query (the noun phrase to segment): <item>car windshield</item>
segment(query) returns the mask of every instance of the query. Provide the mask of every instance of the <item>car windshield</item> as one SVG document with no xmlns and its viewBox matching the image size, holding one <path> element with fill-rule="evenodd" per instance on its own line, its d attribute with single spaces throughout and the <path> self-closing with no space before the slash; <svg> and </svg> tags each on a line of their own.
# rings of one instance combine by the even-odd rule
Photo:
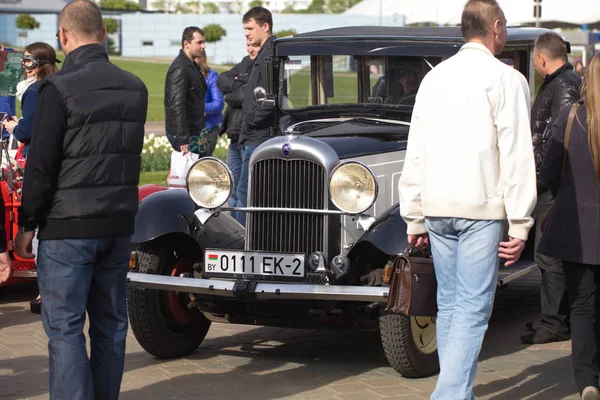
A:
<svg viewBox="0 0 600 400">
<path fill-rule="evenodd" d="M 332 104 L 364 104 L 375 103 L 393 107 L 400 105 L 414 105 L 415 95 L 423 78 L 441 58 L 428 59 L 417 56 L 382 56 L 318 55 L 291 55 L 282 59 L 280 95 L 279 99 L 281 108 L 289 110 Z"/>
</svg>

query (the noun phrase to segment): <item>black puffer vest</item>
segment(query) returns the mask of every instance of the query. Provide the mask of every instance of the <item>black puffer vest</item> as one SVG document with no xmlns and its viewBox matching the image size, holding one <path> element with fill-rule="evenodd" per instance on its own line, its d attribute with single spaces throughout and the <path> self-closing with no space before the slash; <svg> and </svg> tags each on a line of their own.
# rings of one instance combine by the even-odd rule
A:
<svg viewBox="0 0 600 400">
<path fill-rule="evenodd" d="M 138 209 L 138 188 L 148 97 L 147 90 L 143 82 L 134 75 L 110 63 L 104 47 L 96 44 L 81 47 L 69 53 L 60 72 L 51 75 L 41 84 L 53 83 L 65 105 L 67 129 L 64 136 L 62 160 L 58 176 L 57 189 L 45 222 L 44 230 L 51 232 L 53 237 L 76 237 L 80 238 L 110 236 L 131 235 L 134 231 L 134 219 Z"/>
</svg>

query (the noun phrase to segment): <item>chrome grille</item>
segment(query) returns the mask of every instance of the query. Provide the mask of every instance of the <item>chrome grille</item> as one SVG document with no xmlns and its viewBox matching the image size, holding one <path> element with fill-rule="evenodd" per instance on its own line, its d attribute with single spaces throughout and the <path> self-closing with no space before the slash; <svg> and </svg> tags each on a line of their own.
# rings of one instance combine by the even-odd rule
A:
<svg viewBox="0 0 600 400">
<path fill-rule="evenodd" d="M 316 209 L 324 210 L 326 203 L 326 175 L 324 167 L 312 161 L 298 160 L 267 159 L 259 161 L 253 165 L 251 172 L 251 187 L 249 199 L 249 206 L 259 207 Z M 315 251 L 325 251 L 324 234 L 325 216 L 304 213 L 260 212 L 247 214 L 248 228 L 248 250 L 284 252 L 299 252 L 308 255 Z"/>
</svg>

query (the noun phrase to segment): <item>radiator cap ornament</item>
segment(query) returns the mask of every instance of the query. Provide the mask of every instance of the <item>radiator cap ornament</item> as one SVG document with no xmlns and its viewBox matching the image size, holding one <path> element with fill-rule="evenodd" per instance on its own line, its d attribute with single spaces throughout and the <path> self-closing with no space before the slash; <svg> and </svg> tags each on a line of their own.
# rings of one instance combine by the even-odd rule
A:
<svg viewBox="0 0 600 400">
<path fill-rule="evenodd" d="M 283 155 L 285 156 L 289 156 L 291 153 L 291 145 L 288 143 L 284 143 L 281 150 Z"/>
</svg>

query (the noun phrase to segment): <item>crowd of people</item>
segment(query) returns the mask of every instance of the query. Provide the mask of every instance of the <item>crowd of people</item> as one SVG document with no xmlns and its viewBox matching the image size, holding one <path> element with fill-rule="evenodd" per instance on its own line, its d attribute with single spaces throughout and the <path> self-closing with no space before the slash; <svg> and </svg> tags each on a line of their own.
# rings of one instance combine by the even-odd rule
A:
<svg viewBox="0 0 600 400">
<path fill-rule="evenodd" d="M 274 126 L 275 116 L 273 107 L 257 105 L 253 99 L 253 89 L 266 84 L 263 72 L 264 61 L 266 57 L 272 54 L 272 42 L 275 38 L 272 33 L 273 23 L 271 11 L 259 6 L 251 9 L 244 15 L 242 21 L 245 34 L 248 55 L 230 70 L 218 75 L 215 71 L 210 69 L 206 62 L 205 46 L 206 41 L 204 32 L 200 28 L 193 26 L 185 28 L 182 35 L 182 50 L 168 69 L 165 85 L 165 130 L 173 149 L 185 156 L 188 152 L 200 157 L 212 155 L 219 134 L 226 134 L 231 141 L 227 153 L 227 163 L 233 175 L 233 191 L 228 205 L 238 207 L 245 207 L 247 203 L 249 160 L 256 147 L 270 137 L 270 128 Z M 246 218 L 245 211 L 234 212 L 234 217 L 244 226 Z M 228 106 L 223 117 L 222 113 L 225 102 Z"/>
<path fill-rule="evenodd" d="M 496 0 L 468 0 L 462 13 L 461 30 L 466 43 L 459 52 L 427 72 L 416 94 L 404 168 L 399 184 L 400 205 L 410 243 L 431 246 L 438 285 L 437 339 L 440 373 L 432 399 L 472 399 L 477 362 L 493 305 L 499 261 L 508 266 L 517 262 L 535 223 L 535 259 L 542 272 L 540 321 L 527 322 L 523 343 L 546 343 L 571 339 L 575 380 L 583 400 L 598 400 L 600 326 L 597 322 L 600 269 L 600 54 L 592 59 L 582 79 L 567 59 L 567 43 L 553 31 L 538 37 L 533 52 L 533 65 L 544 81 L 531 107 L 527 79 L 518 71 L 497 59 L 507 40 L 506 18 Z M 42 42 L 27 46 L 21 63 L 27 77 L 16 87 L 23 118 L 6 118 L 2 127 L 26 145 L 22 155 L 27 158 L 14 252 L 31 259 L 34 232 L 38 232 L 37 268 L 43 326 L 49 338 L 50 398 L 118 399 L 123 370 L 127 324 L 125 291 L 130 242 L 138 205 L 138 183 L 149 92 L 140 79 L 110 63 L 103 44 L 106 34 L 100 9 L 90 0 L 73 0 L 60 12 L 57 38 L 66 57 L 60 72 L 54 48 Z M 273 107 L 256 104 L 252 90 L 265 85 L 264 60 L 273 53 L 272 14 L 263 7 L 253 7 L 242 18 L 248 55 L 230 70 L 219 74 L 207 65 L 205 32 L 194 26 L 183 29 L 180 53 L 169 67 L 165 81 L 165 131 L 175 153 L 211 156 L 219 135 L 228 135 L 227 163 L 233 174 L 234 190 L 228 205 L 243 208 L 247 203 L 249 160 L 256 148 L 270 137 L 275 118 Z M 0 232 L 0 283 L 7 280 L 11 272 L 4 232 Z M 91 353 L 88 357 L 83 330 L 86 312 L 89 317 Z M 396 77 L 408 94 L 411 75 Z M 234 217 L 244 226 L 245 212 L 235 212 Z M 466 104 L 470 118 L 464 117 Z"/>
</svg>

